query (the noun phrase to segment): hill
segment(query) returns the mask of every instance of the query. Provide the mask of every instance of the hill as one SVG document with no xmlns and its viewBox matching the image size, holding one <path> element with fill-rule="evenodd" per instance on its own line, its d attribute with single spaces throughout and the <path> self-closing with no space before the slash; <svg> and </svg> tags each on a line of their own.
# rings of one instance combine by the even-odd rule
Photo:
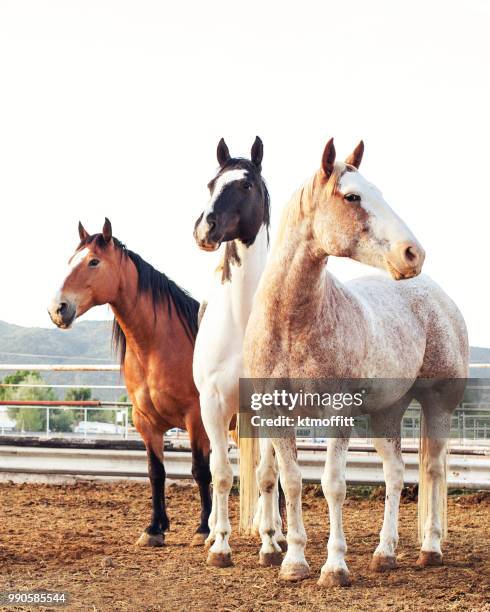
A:
<svg viewBox="0 0 490 612">
<path fill-rule="evenodd" d="M 0 363 L 19 364 L 61 363 L 84 364 L 116 364 L 117 359 L 112 350 L 111 335 L 112 323 L 108 321 L 80 321 L 69 331 L 54 328 L 50 329 L 24 327 L 0 321 Z M 79 372 L 45 372 L 42 377 L 51 384 L 75 384 L 124 385 L 122 377 L 119 373 Z M 471 347 L 471 363 L 490 363 L 490 348 Z M 99 399 L 116 400 L 125 390 L 96 389 L 92 394 Z M 490 377 L 490 369 L 472 369 L 471 373 L 473 377 Z M 0 378 L 4 377 L 8 372 L 0 371 Z M 63 397 L 65 392 L 61 389 L 58 396 Z"/>
<path fill-rule="evenodd" d="M 36 328 L 24 327 L 0 321 L 0 363 L 17 364 L 44 364 L 48 363 L 69 364 L 117 364 L 117 359 L 112 350 L 111 335 L 112 325 L 111 321 L 80 321 L 71 330 Z M 52 384 L 123 385 L 122 376 L 117 372 L 42 372 L 45 381 Z M 110 400 L 117 400 L 126 390 L 97 389 L 93 391 L 93 396 L 99 399 Z M 60 389 L 57 393 L 60 398 L 64 397 L 64 390 Z M 0 371 L 0 378 L 4 377 L 9 371 Z"/>
</svg>

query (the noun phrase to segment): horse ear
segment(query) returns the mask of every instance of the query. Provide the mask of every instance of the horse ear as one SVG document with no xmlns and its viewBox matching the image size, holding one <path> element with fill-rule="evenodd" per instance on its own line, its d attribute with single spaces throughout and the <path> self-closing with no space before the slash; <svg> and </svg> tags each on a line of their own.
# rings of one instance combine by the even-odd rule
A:
<svg viewBox="0 0 490 612">
<path fill-rule="evenodd" d="M 89 233 L 86 231 L 81 222 L 79 222 L 78 227 L 79 236 L 81 241 L 82 241 L 86 240 L 89 236 Z"/>
<path fill-rule="evenodd" d="M 352 153 L 346 158 L 345 163 L 354 167 L 359 168 L 363 156 L 364 150 L 364 144 L 362 140 L 361 140 Z"/>
<path fill-rule="evenodd" d="M 220 167 L 224 166 L 226 162 L 230 160 L 231 158 L 228 147 L 225 142 L 223 138 L 221 138 L 218 144 L 217 151 L 217 157 Z"/>
<path fill-rule="evenodd" d="M 327 143 L 324 150 L 322 158 L 322 168 L 324 172 L 327 179 L 330 177 L 333 172 L 336 155 L 335 146 L 334 148 L 333 137 Z"/>
<path fill-rule="evenodd" d="M 105 218 L 104 227 L 103 225 L 102 234 L 105 242 L 107 243 L 111 241 L 112 237 L 112 228 L 111 223 L 108 218 Z"/>
<path fill-rule="evenodd" d="M 263 145 L 262 141 L 258 135 L 256 138 L 252 146 L 251 151 L 251 160 L 254 165 L 260 170 L 263 157 Z"/>
</svg>

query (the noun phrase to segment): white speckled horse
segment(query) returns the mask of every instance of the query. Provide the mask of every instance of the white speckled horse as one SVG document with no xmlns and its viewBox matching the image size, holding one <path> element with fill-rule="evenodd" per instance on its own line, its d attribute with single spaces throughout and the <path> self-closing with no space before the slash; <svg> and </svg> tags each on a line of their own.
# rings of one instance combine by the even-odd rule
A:
<svg viewBox="0 0 490 612">
<path fill-rule="evenodd" d="M 403 464 L 400 446 L 400 424 L 403 413 L 414 396 L 421 403 L 424 421 L 421 445 L 421 478 L 419 488 L 419 510 L 423 523 L 423 539 L 418 564 L 422 566 L 442 564 L 441 542 L 446 498 L 445 454 L 446 439 L 429 433 L 448 421 L 462 394 L 461 382 L 468 372 L 468 344 L 465 323 L 456 306 L 434 282 L 419 274 L 426 254 L 407 227 L 388 206 L 378 189 L 366 181 L 358 171 L 364 148 L 362 141 L 344 163 L 338 163 L 332 139 L 324 150 L 321 167 L 293 197 L 285 211 L 280 230 L 256 294 L 244 342 L 244 363 L 247 376 L 258 378 L 377 378 L 405 379 L 396 392 L 370 412 L 371 423 L 391 423 L 394 436 L 373 441 L 382 458 L 386 485 L 385 517 L 371 567 L 378 572 L 394 568 L 398 533 L 399 496 L 403 485 Z M 351 584 L 345 559 L 346 545 L 342 523 L 342 507 L 346 492 L 345 472 L 349 430 L 329 440 L 322 486 L 329 507 L 330 529 L 327 557 L 318 584 L 330 586 Z M 288 519 L 287 550 L 280 572 L 281 579 L 295 581 L 310 575 L 304 553 L 306 539 L 301 510 L 301 473 L 297 464 L 295 439 L 272 439 L 286 498 Z M 278 471 L 262 462 L 258 469 L 259 487 L 263 499 L 260 531 L 263 551 L 278 550 L 272 526 L 271 483 L 275 481 Z M 360 278 L 342 285 L 327 270 L 328 256 L 348 257 L 388 271 L 392 278 L 381 276 Z M 422 391 L 415 391 L 414 382 L 420 378 L 432 378 Z"/>
</svg>

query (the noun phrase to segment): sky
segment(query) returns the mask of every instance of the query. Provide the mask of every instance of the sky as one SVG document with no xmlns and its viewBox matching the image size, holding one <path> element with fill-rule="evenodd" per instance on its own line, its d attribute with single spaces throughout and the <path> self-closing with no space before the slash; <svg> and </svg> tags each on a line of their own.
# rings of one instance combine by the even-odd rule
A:
<svg viewBox="0 0 490 612">
<path fill-rule="evenodd" d="M 248 2 L 236 3 L 215 0 L 171 2 L 87 0 L 34 1 L 4 0 L 0 3 L 0 251 L 0 320 L 21 325 L 51 327 L 46 306 L 61 283 L 68 259 L 78 243 L 77 223 L 80 219 L 91 233 L 101 230 L 105 215 L 112 221 L 114 235 L 201 300 L 205 296 L 218 255 L 198 251 L 192 236 L 193 224 L 208 200 L 207 184 L 216 171 L 216 144 L 223 135 L 233 155 L 247 156 L 256 134 L 264 141 L 263 173 L 271 192 L 273 229 L 292 193 L 318 168 L 325 142 L 334 135 L 338 154 L 344 158 L 362 137 L 366 146 L 361 172 L 382 191 L 387 201 L 412 230 L 427 252 L 424 270 L 444 288 L 464 313 L 472 345 L 490 346 L 488 275 L 490 204 L 487 190 L 490 130 L 487 111 L 490 107 L 489 46 L 490 4 L 485 0 L 396 2 L 384 0 Z M 356 262 L 329 258 L 328 267 L 341 281 L 371 272 Z M 98 307 L 83 318 L 110 318 L 109 307 Z"/>
</svg>

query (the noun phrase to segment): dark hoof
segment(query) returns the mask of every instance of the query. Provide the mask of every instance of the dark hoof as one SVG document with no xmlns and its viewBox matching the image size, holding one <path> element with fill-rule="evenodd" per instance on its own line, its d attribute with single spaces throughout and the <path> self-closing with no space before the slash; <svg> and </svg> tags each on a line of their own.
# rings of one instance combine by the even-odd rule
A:
<svg viewBox="0 0 490 612">
<path fill-rule="evenodd" d="M 378 554 L 374 554 L 370 564 L 370 569 L 375 572 L 384 572 L 392 570 L 397 567 L 396 560 L 395 556 L 386 556 Z"/>
<path fill-rule="evenodd" d="M 282 556 L 282 552 L 278 551 L 273 552 L 269 553 L 263 553 L 261 550 L 259 553 L 259 564 L 264 567 L 276 566 L 280 566 L 283 560 Z"/>
<path fill-rule="evenodd" d="M 200 533 L 196 532 L 193 536 L 193 537 L 190 544 L 191 547 L 200 547 L 204 546 L 209 534 L 205 533 Z"/>
<path fill-rule="evenodd" d="M 349 572 L 345 570 L 341 569 L 337 569 L 333 571 L 322 571 L 319 579 L 317 583 L 320 586 L 329 588 L 334 587 L 346 587 L 351 586 L 351 582 Z"/>
<path fill-rule="evenodd" d="M 232 560 L 231 553 L 216 553 L 209 551 L 207 559 L 207 565 L 217 567 L 223 568 L 233 566 L 233 562 Z"/>
<path fill-rule="evenodd" d="M 420 567 L 439 566 L 443 565 L 443 558 L 441 554 L 437 552 L 429 551 L 420 551 L 420 553 L 416 565 Z"/>
<path fill-rule="evenodd" d="M 281 549 L 282 552 L 287 552 L 288 547 L 287 540 L 280 540 L 282 541 L 278 541 L 278 544 Z"/>
<path fill-rule="evenodd" d="M 145 531 L 141 535 L 135 544 L 139 546 L 150 547 L 160 547 L 164 546 L 164 533 L 154 534 L 150 534 Z"/>
<path fill-rule="evenodd" d="M 308 564 L 293 563 L 295 564 L 282 565 L 279 574 L 279 578 L 284 581 L 293 582 L 300 581 L 309 577 L 310 573 Z"/>
</svg>

